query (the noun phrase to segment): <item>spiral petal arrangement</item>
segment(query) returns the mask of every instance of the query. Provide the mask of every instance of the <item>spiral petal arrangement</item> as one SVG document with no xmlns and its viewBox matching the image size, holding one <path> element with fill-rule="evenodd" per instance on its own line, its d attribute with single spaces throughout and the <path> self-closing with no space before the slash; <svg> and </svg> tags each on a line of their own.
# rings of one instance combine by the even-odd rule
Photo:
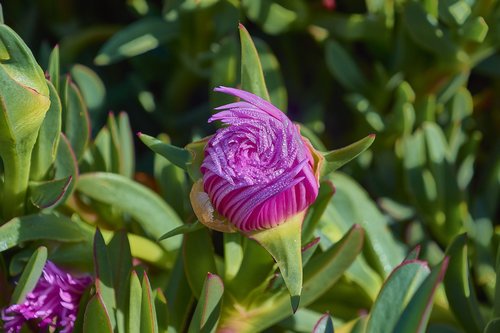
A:
<svg viewBox="0 0 500 333">
<path fill-rule="evenodd" d="M 219 87 L 214 90 L 241 98 L 239 102 L 228 104 L 217 108 L 218 113 L 210 118 L 209 122 L 220 120 L 226 126 L 218 130 L 208 142 L 205 151 L 205 157 L 201 166 L 204 188 L 215 210 L 242 231 L 250 231 L 271 228 L 283 223 L 288 218 L 304 210 L 315 201 L 318 193 L 318 179 L 315 174 L 313 157 L 305 140 L 301 137 L 298 127 L 289 120 L 286 115 L 270 103 L 251 93 L 237 89 L 225 87 Z"/>
</svg>

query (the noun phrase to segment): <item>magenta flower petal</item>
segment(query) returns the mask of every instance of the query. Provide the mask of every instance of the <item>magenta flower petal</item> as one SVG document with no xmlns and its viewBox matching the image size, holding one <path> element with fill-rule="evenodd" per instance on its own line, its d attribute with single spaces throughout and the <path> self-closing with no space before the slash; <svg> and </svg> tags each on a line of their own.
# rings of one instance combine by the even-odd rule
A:
<svg viewBox="0 0 500 333">
<path fill-rule="evenodd" d="M 203 187 L 216 211 L 242 231 L 260 230 L 274 227 L 282 223 L 289 217 L 303 211 L 313 203 L 318 194 L 317 164 L 314 160 L 310 145 L 300 134 L 298 127 L 291 122 L 284 113 L 270 103 L 255 95 L 242 90 L 224 87 L 217 87 L 216 91 L 239 97 L 241 101 L 215 108 L 220 111 L 210 118 L 208 122 L 219 121 L 228 126 L 219 129 L 207 143 L 205 150 L 205 157 L 201 167 L 203 178 Z"/>
<path fill-rule="evenodd" d="M 32 321 L 41 329 L 45 329 L 56 330 L 62 333 L 69 333 L 73 331 L 74 322 L 78 311 L 78 304 L 83 293 L 92 280 L 90 276 L 76 277 L 59 269 L 56 265 L 48 260 L 43 270 L 43 273 L 33 290 L 26 297 L 24 303 L 11 305 L 1 311 L 1 318 L 4 323 L 2 328 L 8 333 L 16 333 L 20 331 L 23 324 L 28 321 Z"/>
</svg>

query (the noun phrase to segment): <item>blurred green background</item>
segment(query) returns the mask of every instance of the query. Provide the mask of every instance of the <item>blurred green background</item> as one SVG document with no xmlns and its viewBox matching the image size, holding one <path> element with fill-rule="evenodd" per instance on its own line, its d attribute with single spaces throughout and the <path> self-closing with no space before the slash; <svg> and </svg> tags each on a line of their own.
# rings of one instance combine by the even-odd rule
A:
<svg viewBox="0 0 500 333">
<path fill-rule="evenodd" d="M 188 0 L 184 1 L 108 0 L 71 1 L 67 0 L 2 0 L 5 20 L 25 41 L 46 69 L 51 48 L 59 44 L 62 72 L 72 71 L 78 63 L 91 69 L 93 87 L 80 87 L 89 108 L 94 136 L 105 123 L 109 111 L 124 111 L 129 115 L 132 129 L 154 135 L 166 132 L 174 145 L 183 146 L 214 131 L 206 122 L 214 107 L 228 101 L 227 97 L 214 94 L 212 90 L 216 85 L 237 86 L 240 81 L 240 51 L 238 23 L 244 24 L 257 45 L 272 102 L 301 124 L 309 137 L 318 138 L 317 149 L 338 149 L 371 133 L 378 135 L 374 145 L 359 158 L 342 169 L 365 189 L 378 208 L 359 202 L 352 219 L 372 220 L 376 217 L 387 221 L 394 239 L 407 250 L 421 243 L 423 256 L 432 265 L 437 264 L 456 236 L 467 232 L 469 248 L 466 267 L 470 267 L 470 280 L 477 295 L 481 311 L 488 312 L 495 300 L 495 263 L 498 245 L 500 161 L 500 3 L 495 0 L 346 0 L 342 1 L 270 0 Z M 151 174 L 153 169 L 153 153 L 136 139 L 137 170 Z M 349 180 L 339 177 L 338 192 L 333 200 L 348 200 Z M 358 304 L 340 314 L 343 319 L 353 319 Z"/>
</svg>

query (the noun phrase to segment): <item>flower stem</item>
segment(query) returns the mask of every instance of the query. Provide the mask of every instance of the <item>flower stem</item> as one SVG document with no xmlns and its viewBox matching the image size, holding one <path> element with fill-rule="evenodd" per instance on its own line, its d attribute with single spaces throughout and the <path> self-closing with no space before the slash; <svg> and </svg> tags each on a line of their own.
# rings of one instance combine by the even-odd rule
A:
<svg viewBox="0 0 500 333">
<path fill-rule="evenodd" d="M 25 152 L 20 152 L 13 149 L 6 152 L 0 152 L 3 159 L 4 172 L 3 201 L 3 217 L 5 221 L 7 221 L 14 217 L 22 215 L 24 211 L 25 202 L 28 185 L 30 169 L 30 154 Z"/>
</svg>

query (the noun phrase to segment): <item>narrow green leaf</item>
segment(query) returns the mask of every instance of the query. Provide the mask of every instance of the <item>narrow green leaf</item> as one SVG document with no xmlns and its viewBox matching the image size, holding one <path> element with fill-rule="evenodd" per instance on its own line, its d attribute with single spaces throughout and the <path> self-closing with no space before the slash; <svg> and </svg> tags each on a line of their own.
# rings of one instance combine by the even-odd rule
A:
<svg viewBox="0 0 500 333">
<path fill-rule="evenodd" d="M 358 156 L 367 149 L 371 146 L 375 139 L 375 134 L 371 134 L 366 137 L 348 146 L 328 152 L 322 154 L 325 158 L 322 170 L 321 171 L 321 176 L 324 177 L 342 166 Z"/>
<path fill-rule="evenodd" d="M 244 26 L 241 23 L 239 26 L 241 46 L 241 89 L 245 90 L 259 96 L 268 101 L 270 101 L 270 97 L 267 88 L 259 55 L 250 35 Z"/>
<path fill-rule="evenodd" d="M 167 333 L 168 327 L 168 307 L 167 300 L 161 289 L 157 288 L 155 291 L 155 300 L 154 298 L 156 312 L 156 316 L 158 324 L 158 333 Z"/>
<path fill-rule="evenodd" d="M 89 68 L 81 64 L 77 64 L 72 66 L 70 70 L 71 76 L 73 78 L 81 92 L 81 94 L 85 103 L 90 110 L 94 110 L 97 109 L 103 105 L 105 98 L 105 88 L 103 83 L 99 77 L 94 71 Z"/>
<path fill-rule="evenodd" d="M 85 240 L 85 234 L 83 234 L 81 228 L 67 217 L 51 214 L 37 214 L 35 215 L 29 215 L 12 219 L 0 227 L 0 252 L 7 250 L 24 242 L 36 240 L 53 240 L 63 242 L 80 242 Z"/>
<path fill-rule="evenodd" d="M 143 275 L 142 286 L 141 314 L 140 321 L 140 333 L 158 333 L 158 325 L 156 315 L 156 311 L 150 283 L 145 271 Z"/>
<path fill-rule="evenodd" d="M 225 270 L 224 279 L 226 281 L 230 281 L 235 277 L 239 270 L 241 266 L 243 259 L 244 254 L 243 251 L 244 240 L 243 236 L 239 233 L 223 233 L 224 253 L 224 266 Z"/>
<path fill-rule="evenodd" d="M 127 237 L 127 233 L 123 230 L 122 230 L 115 233 L 109 242 L 107 248 L 110 266 L 109 269 L 111 270 L 113 278 L 113 285 L 116 297 L 116 310 L 117 332 L 124 332 L 126 324 L 125 319 L 128 312 L 128 298 L 130 285 L 129 280 L 132 267 L 132 256 L 129 241 Z M 142 251 L 146 251 L 143 247 Z"/>
<path fill-rule="evenodd" d="M 318 321 L 314 327 L 312 331 L 312 333 L 334 333 L 334 331 L 332 319 L 329 313 L 325 313 Z"/>
<path fill-rule="evenodd" d="M 367 83 L 368 81 L 364 76 L 359 68 L 350 55 L 341 44 L 336 41 L 329 39 L 325 45 L 325 56 L 327 67 L 340 84 L 350 91 L 362 93 L 367 90 Z"/>
<path fill-rule="evenodd" d="M 383 285 L 371 310 L 369 319 L 367 325 L 367 331 L 380 333 L 393 331 L 396 325 L 408 302 L 424 280 L 429 275 L 430 271 L 426 263 L 418 260 L 404 261 L 400 266 L 396 267 Z M 400 292 L 404 289 L 404 293 Z"/>
<path fill-rule="evenodd" d="M 96 291 L 99 295 L 105 307 L 108 311 L 108 316 L 111 323 L 111 327 L 116 328 L 116 319 L 114 313 L 116 306 L 116 302 L 115 291 L 113 283 L 113 273 L 112 271 L 107 248 L 103 237 L 99 229 L 97 227 L 95 234 L 93 247 L 94 261 L 95 281 Z"/>
<path fill-rule="evenodd" d="M 482 332 L 485 326 L 484 320 L 479 310 L 479 303 L 476 297 L 474 287 L 471 280 L 468 262 L 467 237 L 464 233 L 455 237 L 447 249 L 446 254 L 450 258 L 448 272 L 444 280 L 446 295 L 449 301 L 450 307 L 457 319 L 468 332 Z M 466 312 L 467 316 L 462 315 Z"/>
<path fill-rule="evenodd" d="M 60 204 L 72 181 L 72 175 L 65 178 L 48 181 L 42 181 L 38 182 L 32 181 L 29 185 L 29 198 L 32 204 L 38 208 L 42 209 L 47 208 L 51 208 Z"/>
<path fill-rule="evenodd" d="M 172 230 L 161 236 L 158 240 L 159 241 L 178 235 L 180 235 L 196 231 L 203 228 L 205 226 L 198 221 L 193 222 L 195 223 L 185 224 L 184 224 Z"/>
<path fill-rule="evenodd" d="M 114 63 L 123 59 L 133 57 L 154 49 L 172 39 L 176 37 L 178 33 L 178 29 L 175 22 L 167 22 L 157 17 L 147 17 L 133 23 L 125 28 L 121 30 L 109 39 L 100 50 L 98 55 L 94 61 L 97 65 L 108 65 Z"/>
<path fill-rule="evenodd" d="M 94 199 L 117 208 L 131 215 L 151 237 L 158 239 L 167 231 L 175 228 L 183 224 L 179 218 L 171 208 L 155 193 L 151 190 L 121 175 L 97 172 L 85 174 L 81 176 L 77 186 L 78 191 Z M 167 241 L 163 241 L 161 244 L 166 250 L 171 251 L 178 249 L 181 240 L 177 238 L 171 238 Z"/>
<path fill-rule="evenodd" d="M 485 328 L 484 333 L 496 333 L 500 331 L 500 317 L 499 319 L 498 317 L 493 319 L 489 322 L 488 323 Z"/>
<path fill-rule="evenodd" d="M 109 311 L 104 304 L 100 294 L 97 293 L 91 298 L 87 304 L 84 317 L 83 329 L 83 333 L 113 333 L 113 330 L 109 315 Z"/>
<path fill-rule="evenodd" d="M 184 267 L 184 258 L 180 254 L 176 259 L 175 265 L 174 265 L 170 274 L 166 290 L 166 297 L 168 300 L 169 318 L 169 331 L 170 328 L 176 332 L 185 332 L 187 329 L 187 325 L 191 316 L 192 310 L 191 310 L 194 298 L 190 288 Z"/>
<path fill-rule="evenodd" d="M 279 63 L 268 44 L 266 44 L 263 40 L 255 38 L 254 41 L 256 49 L 260 59 L 264 76 L 266 81 L 266 84 L 272 104 L 285 113 L 287 112 L 288 97 L 281 72 Z"/>
<path fill-rule="evenodd" d="M 196 308 L 191 322 L 189 328 L 188 333 L 195 333 L 199 332 L 208 333 L 214 333 L 216 330 L 220 315 L 222 304 L 222 298 L 224 291 L 224 286 L 221 278 L 214 274 L 208 273 L 206 277 L 198 304 Z"/>
<path fill-rule="evenodd" d="M 132 131 L 127 113 L 121 112 L 118 117 L 118 126 L 119 134 L 120 146 L 122 157 L 122 166 L 121 170 L 123 175 L 129 178 L 132 178 L 135 170 L 135 161 L 134 142 L 132 134 Z"/>
<path fill-rule="evenodd" d="M 80 160 L 89 142 L 90 136 L 90 122 L 87 107 L 77 86 L 73 83 L 69 77 L 66 80 L 64 89 L 63 120 L 63 130 L 68 139 L 75 154 L 77 160 Z"/>
<path fill-rule="evenodd" d="M 67 177 L 71 177 L 72 181 L 69 183 L 67 188 L 60 199 L 59 199 L 62 204 L 70 197 L 74 190 L 76 183 L 78 179 L 78 166 L 77 162 L 76 157 L 71 147 L 70 143 L 64 134 L 60 132 L 60 139 L 57 151 L 56 159 L 54 163 L 55 169 L 55 179 L 62 179 Z"/>
<path fill-rule="evenodd" d="M 393 332 L 407 332 L 424 333 L 426 330 L 433 304 L 434 297 L 436 293 L 438 286 L 444 278 L 449 262 L 449 258 L 445 257 L 439 265 L 433 269 L 430 275 L 426 278 L 410 301 L 397 323 Z"/>
<path fill-rule="evenodd" d="M 454 56 L 457 51 L 457 47 L 452 41 L 449 32 L 445 28 L 440 26 L 437 19 L 427 14 L 421 3 L 414 1 L 408 1 L 404 7 L 403 17 L 406 28 L 413 40 L 422 47 L 429 51 L 442 56 L 449 57 Z"/>
<path fill-rule="evenodd" d="M 52 83 L 55 88 L 56 92 L 60 93 L 60 68 L 59 45 L 56 45 L 53 49 L 49 57 L 49 62 L 47 72 L 48 70 L 49 79 Z"/>
<path fill-rule="evenodd" d="M 495 292 L 495 296 L 493 310 L 493 317 L 500 317 L 500 243 L 497 249 L 496 260 L 495 269 L 496 273 Z"/>
<path fill-rule="evenodd" d="M 153 137 L 141 133 L 137 133 L 142 142 L 148 146 L 152 150 L 156 153 L 161 155 L 175 165 L 182 169 L 186 170 L 186 165 L 192 161 L 191 153 L 185 149 L 174 146 L 163 142 Z"/>
<path fill-rule="evenodd" d="M 216 272 L 215 255 L 211 239 L 207 229 L 203 227 L 203 229 L 198 230 L 184 235 L 183 248 L 183 256 L 186 276 L 192 291 L 196 298 L 200 298 L 202 291 L 204 278 L 208 272 Z"/>
<path fill-rule="evenodd" d="M 37 283 L 41 275 L 47 259 L 47 247 L 41 246 L 33 253 L 25 267 L 23 272 L 13 293 L 11 299 L 11 304 L 20 304 L 24 301 L 27 294 L 33 290 Z"/>
<path fill-rule="evenodd" d="M 127 333 L 133 333 L 140 332 L 141 326 L 141 319 L 142 297 L 142 290 L 141 283 L 135 270 L 131 272 L 130 281 L 129 308 L 128 314 L 127 329 Z"/>
<path fill-rule="evenodd" d="M 363 247 L 365 232 L 359 225 L 354 225 L 348 233 L 346 233 L 342 239 L 329 249 L 320 255 L 313 257 L 304 270 L 304 283 L 302 293 L 302 303 L 305 307 L 312 302 L 332 286 L 336 281 L 353 262 Z"/>
<path fill-rule="evenodd" d="M 302 268 L 301 237 L 301 231 L 302 223 L 306 212 L 302 212 L 288 219 L 288 220 L 276 227 L 250 233 L 248 236 L 256 241 L 268 251 L 275 260 L 290 294 L 293 312 L 296 312 L 299 305 L 303 279 Z"/>
<path fill-rule="evenodd" d="M 318 196 L 313 204 L 308 209 L 302 228 L 302 240 L 306 241 L 310 240 L 313 236 L 321 217 L 325 211 L 329 203 L 335 192 L 335 189 L 332 182 L 327 180 L 328 181 L 321 181 Z"/>
</svg>

